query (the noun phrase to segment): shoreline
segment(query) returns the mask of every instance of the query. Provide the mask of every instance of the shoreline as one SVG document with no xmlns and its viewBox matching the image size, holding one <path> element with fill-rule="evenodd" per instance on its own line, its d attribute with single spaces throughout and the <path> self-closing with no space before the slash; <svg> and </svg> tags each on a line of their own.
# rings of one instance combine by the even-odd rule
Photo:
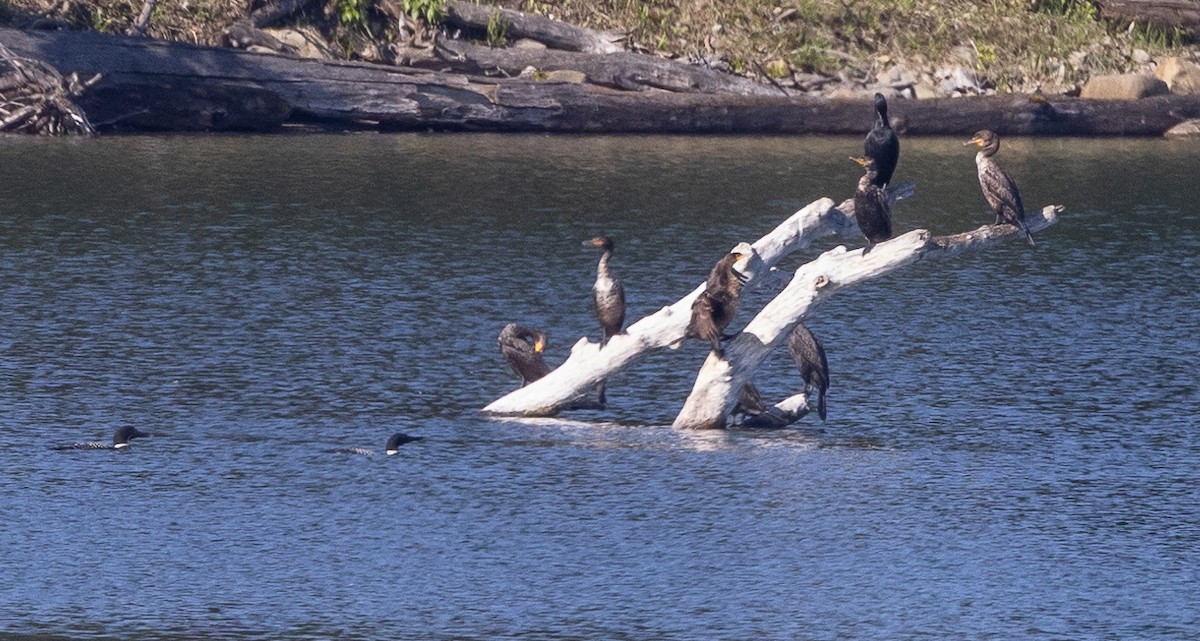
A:
<svg viewBox="0 0 1200 641">
<path fill-rule="evenodd" d="M 102 134 L 145 132 L 252 132 L 293 134 L 363 130 L 696 135 L 853 135 L 868 130 L 872 112 L 868 100 L 722 92 L 675 92 L 658 89 L 622 90 L 569 79 L 510 78 L 360 62 L 317 60 L 243 50 L 84 32 L 0 30 L 0 40 L 19 55 L 46 61 L 64 74 L 103 75 L 102 80 L 77 100 Z M 1200 96 L 1167 94 L 1132 100 L 1101 100 L 1062 96 L 1003 94 L 946 98 L 890 100 L 893 127 L 906 136 L 962 136 L 987 127 L 1004 136 L 1158 137 L 1186 120 L 1200 118 Z"/>
</svg>

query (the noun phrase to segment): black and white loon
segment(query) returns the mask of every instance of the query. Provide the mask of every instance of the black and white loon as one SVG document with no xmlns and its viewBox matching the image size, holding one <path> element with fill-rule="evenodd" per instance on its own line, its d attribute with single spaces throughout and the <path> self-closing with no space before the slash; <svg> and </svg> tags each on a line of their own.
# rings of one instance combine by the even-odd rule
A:
<svg viewBox="0 0 1200 641">
<path fill-rule="evenodd" d="M 131 439 L 142 437 L 149 437 L 149 433 L 142 432 L 131 426 L 123 426 L 116 430 L 111 444 L 99 441 L 93 442 L 85 442 L 59 446 L 52 446 L 51 450 L 107 450 L 122 449 L 128 447 Z"/>
<path fill-rule="evenodd" d="M 404 444 L 425 439 L 421 436 L 413 436 L 402 433 L 394 433 L 388 440 L 385 447 L 385 454 L 389 456 L 397 454 L 400 446 Z M 366 448 L 342 448 L 334 450 L 334 453 L 362 455 L 367 456 L 377 455 L 376 451 Z"/>
</svg>

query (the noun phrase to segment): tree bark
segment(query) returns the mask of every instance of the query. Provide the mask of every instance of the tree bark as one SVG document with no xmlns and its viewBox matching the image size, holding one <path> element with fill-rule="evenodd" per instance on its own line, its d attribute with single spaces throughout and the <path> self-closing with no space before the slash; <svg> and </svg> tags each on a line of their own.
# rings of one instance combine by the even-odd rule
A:
<svg viewBox="0 0 1200 641">
<path fill-rule="evenodd" d="M 676 92 L 703 93 L 721 93 L 744 96 L 783 96 L 778 89 L 742 77 L 668 59 L 626 52 L 596 54 L 509 47 L 487 47 L 454 40 L 438 42 L 437 59 L 413 61 L 414 66 L 432 69 L 447 69 L 464 74 L 483 74 L 499 72 L 507 76 L 517 76 L 530 67 L 542 72 L 555 71 L 577 71 L 585 74 L 590 84 L 626 90 L 661 89 Z"/>
<path fill-rule="evenodd" d="M 866 255 L 862 249 L 849 250 L 839 247 L 824 253 L 815 260 L 797 269 L 789 285 L 760 311 L 737 336 L 724 346 L 724 359 L 710 353 L 683 408 L 674 421 L 674 427 L 688 429 L 723 428 L 737 400 L 737 394 L 769 353 L 786 339 L 792 328 L 823 300 L 838 290 L 885 275 L 919 260 L 948 258 L 969 250 L 979 250 L 1023 235 L 1016 227 L 1009 225 L 986 225 L 974 231 L 951 236 L 932 236 L 927 230 L 915 230 L 877 245 Z M 1060 207 L 1047 206 L 1037 215 L 1030 215 L 1026 221 L 1031 231 L 1041 230 L 1055 223 Z"/>
<path fill-rule="evenodd" d="M 554 49 L 601 54 L 618 52 L 624 49 L 619 43 L 623 38 L 621 34 L 603 33 L 543 17 L 491 6 L 480 5 L 469 2 L 457 1 L 446 4 L 446 19 L 449 24 L 480 33 L 486 34 L 490 24 L 494 19 L 509 38 L 527 38 L 539 41 Z"/>
</svg>

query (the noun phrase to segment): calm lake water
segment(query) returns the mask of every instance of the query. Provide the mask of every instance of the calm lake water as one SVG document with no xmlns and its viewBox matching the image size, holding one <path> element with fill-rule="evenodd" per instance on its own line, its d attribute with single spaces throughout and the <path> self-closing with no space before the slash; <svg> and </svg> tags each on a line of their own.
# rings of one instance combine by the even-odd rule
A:
<svg viewBox="0 0 1200 641">
<path fill-rule="evenodd" d="M 833 378 L 827 423 L 808 419 L 781 431 L 680 432 L 669 428 L 707 351 L 699 342 L 645 359 L 609 384 L 610 410 L 539 420 L 488 420 L 477 410 L 516 386 L 496 348 L 495 335 L 510 320 L 539 326 L 550 334 L 549 361 L 557 365 L 580 336 L 600 333 L 589 306 L 596 256 L 579 242 L 601 231 L 618 239 L 614 266 L 626 282 L 632 321 L 680 298 L 739 240 L 753 241 L 814 198 L 851 195 L 862 139 L 373 135 L 369 136 L 104 138 L 70 141 L 3 139 L 0 209 L 0 639 L 880 639 L 1195 639 L 1200 637 L 1200 187 L 1200 157 L 1192 143 L 1113 140 L 1006 140 L 1000 156 L 1032 209 L 1059 202 L 1068 209 L 1033 249 L 1019 242 L 944 262 L 923 263 L 830 298 L 807 322 L 827 348 Z M 896 228 L 952 233 L 987 223 L 971 153 L 956 140 L 908 139 L 896 179 L 918 182 L 917 196 L 895 208 Z M 100 439 L 126 423 L 156 434 L 123 451 L 52 452 L 52 445 Z M 755 380 L 774 400 L 798 391 L 798 374 L 785 354 L 776 354 Z M 392 458 L 330 454 L 331 447 L 381 447 L 395 430 L 425 436 Z M 767 295 L 756 290 L 733 325 L 740 327 Z M 794 266 L 839 242 L 829 239 L 787 261 Z"/>
</svg>

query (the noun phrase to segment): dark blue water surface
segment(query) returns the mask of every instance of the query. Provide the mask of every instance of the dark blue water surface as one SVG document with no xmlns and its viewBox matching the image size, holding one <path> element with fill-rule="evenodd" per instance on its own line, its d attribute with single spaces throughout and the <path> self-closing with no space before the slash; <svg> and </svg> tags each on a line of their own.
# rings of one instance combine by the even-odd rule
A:
<svg viewBox="0 0 1200 641">
<path fill-rule="evenodd" d="M 396 135 L 392 136 L 105 138 L 76 141 L 5 139 L 0 152 L 0 639 L 63 638 L 180 639 L 1200 639 L 1200 187 L 1200 157 L 1190 144 L 1155 141 L 1009 140 L 1000 155 L 1032 209 L 1058 202 L 1067 209 L 1034 249 L 1018 242 L 943 262 L 924 262 L 833 297 L 807 320 L 825 343 L 832 371 L 829 420 L 778 431 L 681 432 L 669 428 L 707 352 L 699 342 L 646 358 L 609 384 L 610 409 L 537 420 L 488 420 L 477 410 L 517 385 L 496 351 L 495 334 L 510 320 L 543 327 L 552 337 L 548 360 L 558 364 L 578 337 L 600 333 L 589 306 L 596 256 L 579 242 L 601 231 L 618 239 L 614 266 L 626 282 L 632 321 L 685 295 L 735 242 L 754 239 L 818 196 L 849 197 L 857 177 L 858 139 L 586 137 Z M 897 230 L 964 231 L 987 221 L 970 152 L 953 140 L 906 140 L 897 179 L 917 181 L 918 196 L 896 207 Z M 52 452 L 50 445 L 100 439 L 126 423 L 156 434 L 124 451 Z M 755 379 L 769 398 L 794 394 L 800 384 L 791 360 L 777 353 Z M 426 436 L 394 457 L 330 455 L 330 447 L 376 447 L 396 430 Z M 798 263 L 851 238 L 823 241 L 787 262 Z M 739 327 L 768 296 L 756 290 L 734 325 Z"/>
</svg>

